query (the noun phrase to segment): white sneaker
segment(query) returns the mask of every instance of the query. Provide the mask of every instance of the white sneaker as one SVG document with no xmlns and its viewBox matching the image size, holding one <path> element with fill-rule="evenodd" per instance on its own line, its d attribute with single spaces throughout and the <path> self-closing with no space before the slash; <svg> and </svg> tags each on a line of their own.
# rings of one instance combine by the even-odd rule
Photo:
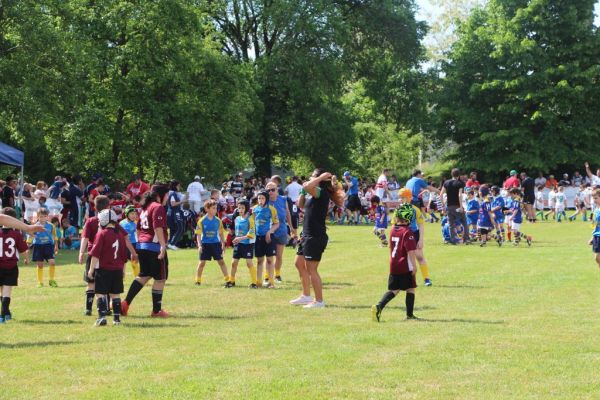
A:
<svg viewBox="0 0 600 400">
<path fill-rule="evenodd" d="M 313 302 L 313 298 L 310 296 L 306 296 L 302 295 L 297 298 L 288 302 L 292 305 L 305 305 L 309 304 Z"/>
<path fill-rule="evenodd" d="M 325 303 L 324 301 L 320 302 L 314 301 L 302 307 L 307 309 L 311 308 L 323 308 L 325 307 Z"/>
<path fill-rule="evenodd" d="M 168 249 L 173 250 L 179 250 L 179 248 L 174 245 L 168 244 L 167 247 Z"/>
</svg>

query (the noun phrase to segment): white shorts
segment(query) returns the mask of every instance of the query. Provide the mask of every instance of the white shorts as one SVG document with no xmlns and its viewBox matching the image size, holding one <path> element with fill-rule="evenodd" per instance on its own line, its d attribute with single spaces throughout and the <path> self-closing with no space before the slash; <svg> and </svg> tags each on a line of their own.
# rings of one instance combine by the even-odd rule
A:
<svg viewBox="0 0 600 400">
<path fill-rule="evenodd" d="M 560 213 L 565 211 L 565 208 L 563 207 L 556 207 L 555 209 L 555 213 Z"/>
<path fill-rule="evenodd" d="M 511 222 L 511 229 L 514 231 L 519 231 L 520 229 L 521 223 Z"/>
</svg>

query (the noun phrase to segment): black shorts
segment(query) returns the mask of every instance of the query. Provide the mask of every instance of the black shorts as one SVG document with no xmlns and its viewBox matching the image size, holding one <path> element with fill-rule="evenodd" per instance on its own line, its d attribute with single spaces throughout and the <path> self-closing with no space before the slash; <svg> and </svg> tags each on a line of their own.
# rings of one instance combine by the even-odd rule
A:
<svg viewBox="0 0 600 400">
<path fill-rule="evenodd" d="M 86 261 L 84 270 L 83 279 L 86 283 L 93 283 L 95 282 L 94 278 L 90 279 L 88 275 L 89 270 L 91 263 L 91 261 L 92 257 L 88 255 Z"/>
<path fill-rule="evenodd" d="M 48 261 L 54 259 L 54 244 L 34 244 L 33 249 L 32 262 L 39 262 Z"/>
<path fill-rule="evenodd" d="M 266 242 L 266 236 L 257 236 L 255 244 L 255 256 L 259 258 L 265 257 L 272 257 L 276 255 L 276 244 L 274 240 L 272 235 L 270 244 Z"/>
<path fill-rule="evenodd" d="M 419 243 L 418 242 L 420 238 L 420 231 L 418 230 L 416 231 L 410 231 L 413 233 L 415 241 L 415 242 Z"/>
<path fill-rule="evenodd" d="M 315 261 L 321 261 L 322 255 L 326 248 L 328 243 L 328 237 L 327 235 L 316 237 L 303 235 L 300 240 L 297 250 L 297 255 L 305 256 L 304 257 L 306 260 Z"/>
<path fill-rule="evenodd" d="M 424 203 L 422 198 L 413 198 L 412 202 L 411 200 L 411 204 L 412 204 L 419 208 L 419 209 L 424 208 Z"/>
<path fill-rule="evenodd" d="M 139 277 L 150 277 L 156 280 L 166 280 L 168 277 L 168 259 L 166 251 L 164 257 L 161 261 L 158 258 L 159 253 L 151 250 L 138 249 L 137 251 L 140 265 L 140 270 Z"/>
<path fill-rule="evenodd" d="M 523 198 L 523 204 L 526 204 L 531 205 L 535 204 L 535 195 L 525 195 Z"/>
<path fill-rule="evenodd" d="M 401 290 L 405 291 L 408 289 L 415 288 L 417 287 L 415 277 L 412 273 L 406 273 L 404 274 L 390 274 L 388 281 L 388 290 Z"/>
<path fill-rule="evenodd" d="M 218 260 L 223 260 L 223 254 L 222 247 L 221 243 L 206 243 L 202 245 L 202 249 L 198 258 L 203 261 Z"/>
<path fill-rule="evenodd" d="M 8 269 L 0 268 L 0 286 L 18 286 L 18 280 L 19 272 L 18 267 Z"/>
<path fill-rule="evenodd" d="M 346 208 L 353 212 L 356 211 L 360 211 L 361 207 L 361 205 L 360 200 L 358 195 L 349 195 L 346 204 Z"/>
<path fill-rule="evenodd" d="M 108 270 L 100 268 L 95 271 L 95 292 L 98 294 L 120 294 L 124 292 L 123 277 L 123 270 Z"/>
<path fill-rule="evenodd" d="M 595 253 L 600 253 L 600 236 L 594 236 L 593 239 L 593 245 L 592 245 L 594 254 Z"/>
<path fill-rule="evenodd" d="M 438 207 L 436 202 L 432 201 L 433 202 L 430 202 L 429 210 L 432 211 L 437 211 L 437 209 Z"/>
<path fill-rule="evenodd" d="M 478 229 L 480 235 L 486 235 L 492 231 L 492 228 L 480 227 Z"/>
<path fill-rule="evenodd" d="M 233 246 L 233 259 L 239 260 L 240 259 L 252 259 L 254 256 L 254 244 L 250 243 L 251 244 L 244 244 L 240 243 L 238 244 Z"/>
</svg>

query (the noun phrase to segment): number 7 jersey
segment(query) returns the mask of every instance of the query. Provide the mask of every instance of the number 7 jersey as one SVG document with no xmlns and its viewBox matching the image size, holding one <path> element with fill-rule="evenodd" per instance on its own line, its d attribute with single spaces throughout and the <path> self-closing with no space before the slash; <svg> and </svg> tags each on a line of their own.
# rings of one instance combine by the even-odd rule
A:
<svg viewBox="0 0 600 400">
<path fill-rule="evenodd" d="M 19 259 L 19 253 L 25 252 L 28 248 L 28 247 L 20 231 L 12 229 L 4 228 L 0 230 L 0 269 L 11 269 L 16 267 Z"/>
<path fill-rule="evenodd" d="M 417 246 L 414 234 L 411 230 L 408 225 L 394 225 L 391 230 L 390 237 L 390 275 L 396 275 L 414 272 L 415 268 L 411 263 L 408 256 L 408 252 L 411 251 L 416 250 Z"/>
</svg>

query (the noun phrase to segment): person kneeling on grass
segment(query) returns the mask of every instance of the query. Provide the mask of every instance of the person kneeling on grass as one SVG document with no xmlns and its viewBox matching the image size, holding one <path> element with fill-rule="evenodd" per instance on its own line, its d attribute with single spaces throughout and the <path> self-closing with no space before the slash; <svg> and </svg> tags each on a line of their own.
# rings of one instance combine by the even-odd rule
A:
<svg viewBox="0 0 600 400">
<path fill-rule="evenodd" d="M 416 255 L 417 243 L 415 235 L 411 230 L 409 225 L 413 215 L 412 204 L 405 203 L 398 208 L 395 213 L 395 224 L 391 230 L 390 239 L 390 273 L 388 281 L 388 290 L 383 296 L 378 304 L 372 306 L 372 315 L 373 321 L 379 322 L 381 318 L 381 314 L 386 305 L 401 291 L 406 291 L 406 298 L 405 302 L 407 319 L 418 319 L 413 313 L 414 307 L 416 282 L 415 278 L 417 269 Z"/>
<path fill-rule="evenodd" d="M 114 325 L 120 325 L 121 305 L 120 295 L 124 292 L 123 280 L 124 266 L 128 258 L 126 243 L 126 234 L 122 229 L 118 229 L 118 216 L 113 210 L 105 209 L 98 214 L 98 218 L 101 229 L 96 236 L 94 244 L 89 254 L 91 258 L 91 266 L 88 272 L 89 279 L 94 280 L 98 311 L 98 317 L 94 326 L 107 326 L 107 295 L 112 300 Z"/>
</svg>

